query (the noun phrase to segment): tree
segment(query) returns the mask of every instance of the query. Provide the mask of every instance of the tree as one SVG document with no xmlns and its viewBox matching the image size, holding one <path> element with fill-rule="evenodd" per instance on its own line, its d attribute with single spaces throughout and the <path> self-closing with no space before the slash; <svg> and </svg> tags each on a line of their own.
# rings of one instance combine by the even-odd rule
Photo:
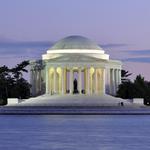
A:
<svg viewBox="0 0 150 150">
<path fill-rule="evenodd" d="M 6 100 L 9 95 L 9 91 L 11 83 L 13 82 L 9 73 L 9 68 L 8 67 L 4 65 L 5 66 L 0 67 L 0 99 L 6 101 Z M 3 103 L 2 101 L 1 103 Z"/>
<path fill-rule="evenodd" d="M 150 82 L 144 80 L 144 79 L 145 78 L 140 75 L 138 75 L 134 81 L 134 82 L 129 81 L 131 80 L 127 80 L 123 82 L 121 83 L 123 84 L 120 84 L 117 92 L 117 96 L 125 99 L 140 98 L 144 98 L 145 104 L 148 102 L 150 103 Z"/>
<path fill-rule="evenodd" d="M 145 78 L 140 75 L 138 75 L 134 81 L 135 86 L 136 94 L 135 96 L 140 98 L 144 98 L 145 105 L 147 102 L 150 102 L 150 82 L 144 80 L 144 79 Z"/>
<path fill-rule="evenodd" d="M 117 93 L 117 97 L 120 97 L 124 99 L 132 99 L 134 96 L 135 91 L 134 84 L 130 81 L 126 81 L 128 82 L 121 82 L 123 83 L 119 85 Z"/>
<path fill-rule="evenodd" d="M 19 65 L 18 63 L 16 67 L 11 69 L 12 74 L 15 82 L 14 81 L 14 85 L 12 89 L 13 89 L 11 93 L 11 97 L 24 98 L 29 98 L 30 96 L 30 89 L 31 85 L 23 78 L 23 72 L 27 72 L 29 71 L 25 68 L 29 65 L 29 61 L 25 61 L 21 62 Z"/>
<path fill-rule="evenodd" d="M 12 91 L 11 96 L 12 97 L 22 99 L 29 98 L 30 96 L 30 91 L 31 85 L 23 78 L 21 78 L 17 80 L 12 88 L 11 93 Z"/>
<path fill-rule="evenodd" d="M 146 87 L 146 81 L 143 79 L 145 78 L 140 75 L 138 75 L 134 81 L 134 82 L 136 93 L 134 96 L 140 98 L 144 98 L 146 94 L 146 89 L 147 85 Z"/>
<path fill-rule="evenodd" d="M 121 78 L 122 82 L 128 82 L 129 81 L 128 77 L 133 74 L 128 72 L 130 71 L 122 70 L 121 71 Z"/>
<path fill-rule="evenodd" d="M 4 104 L 8 103 L 6 102 L 8 97 L 25 98 L 29 98 L 30 96 L 30 89 L 31 85 L 23 78 L 23 72 L 28 72 L 26 68 L 29 64 L 29 61 L 23 61 L 15 67 L 10 69 L 6 66 L 5 65 L 1 67 L 0 68 L 0 104 Z"/>
<path fill-rule="evenodd" d="M 23 72 L 27 72 L 26 73 L 29 71 L 25 68 L 29 65 L 29 61 L 24 61 L 19 64 L 16 64 L 18 65 L 14 68 L 10 69 L 12 73 L 13 74 L 15 79 L 18 80 L 20 78 L 22 78 Z"/>
<path fill-rule="evenodd" d="M 121 70 L 121 79 L 122 83 L 120 84 L 118 88 L 117 95 L 115 96 L 120 97 L 125 99 L 130 98 L 130 99 L 134 97 L 133 96 L 132 94 L 134 93 L 134 84 L 130 81 L 131 80 L 127 78 L 133 73 L 129 73 L 129 71 L 123 70 Z"/>
</svg>

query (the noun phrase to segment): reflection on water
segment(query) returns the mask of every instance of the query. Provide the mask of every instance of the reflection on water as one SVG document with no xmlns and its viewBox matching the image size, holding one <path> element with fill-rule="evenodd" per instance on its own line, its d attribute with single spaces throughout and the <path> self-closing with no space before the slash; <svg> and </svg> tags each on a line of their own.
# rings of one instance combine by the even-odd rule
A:
<svg viewBox="0 0 150 150">
<path fill-rule="evenodd" d="M 150 149 L 150 121 L 149 116 L 87 116 L 38 116 L 0 116 L 0 150 L 6 149 L 9 150 L 138 150 Z"/>
</svg>

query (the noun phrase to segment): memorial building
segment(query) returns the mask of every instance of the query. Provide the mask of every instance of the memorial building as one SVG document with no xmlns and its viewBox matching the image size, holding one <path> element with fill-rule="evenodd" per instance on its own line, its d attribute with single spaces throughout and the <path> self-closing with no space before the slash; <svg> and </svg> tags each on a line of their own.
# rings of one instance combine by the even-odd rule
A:
<svg viewBox="0 0 150 150">
<path fill-rule="evenodd" d="M 78 94 L 95 95 L 93 94 L 100 95 L 107 94 L 112 95 L 116 95 L 116 93 L 118 86 L 121 82 L 121 71 L 122 63 L 117 60 L 113 60 L 109 59 L 109 55 L 104 53 L 106 52 L 97 44 L 89 39 L 85 37 L 79 36 L 68 36 L 55 43 L 52 47 L 47 50 L 46 54 L 43 54 L 41 60 L 34 60 L 30 61 L 30 65 L 31 69 L 30 74 L 31 75 L 32 95 L 36 96 L 44 94 L 53 95 Z"/>
</svg>

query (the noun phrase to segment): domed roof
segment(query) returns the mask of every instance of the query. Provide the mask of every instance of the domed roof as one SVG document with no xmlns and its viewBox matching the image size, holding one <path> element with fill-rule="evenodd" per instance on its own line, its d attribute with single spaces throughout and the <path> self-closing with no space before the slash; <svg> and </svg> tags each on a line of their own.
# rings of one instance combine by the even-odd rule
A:
<svg viewBox="0 0 150 150">
<path fill-rule="evenodd" d="M 50 49 L 53 50 L 69 49 L 89 49 L 98 50 L 102 50 L 102 48 L 95 43 L 89 39 L 85 37 L 81 36 L 73 35 L 74 36 L 69 36 L 60 40 L 53 45 Z"/>
</svg>

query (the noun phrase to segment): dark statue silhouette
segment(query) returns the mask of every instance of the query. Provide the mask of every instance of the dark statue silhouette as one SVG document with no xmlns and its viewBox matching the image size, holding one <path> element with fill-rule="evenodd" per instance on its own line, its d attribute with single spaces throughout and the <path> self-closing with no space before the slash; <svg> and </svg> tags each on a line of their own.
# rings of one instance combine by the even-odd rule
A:
<svg viewBox="0 0 150 150">
<path fill-rule="evenodd" d="M 78 90 L 77 86 L 78 87 L 77 79 L 74 79 L 73 84 L 73 94 L 75 94 L 79 93 Z"/>
</svg>

